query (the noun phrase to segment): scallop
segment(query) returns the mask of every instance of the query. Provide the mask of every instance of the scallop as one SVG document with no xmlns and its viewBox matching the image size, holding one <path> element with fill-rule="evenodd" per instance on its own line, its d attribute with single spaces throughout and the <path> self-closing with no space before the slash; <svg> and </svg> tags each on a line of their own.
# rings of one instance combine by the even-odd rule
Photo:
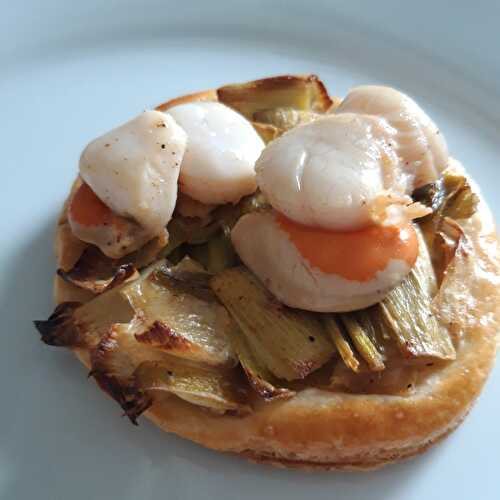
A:
<svg viewBox="0 0 500 500">
<path fill-rule="evenodd" d="M 397 132 L 395 139 L 397 146 L 397 153 L 400 157 L 405 170 L 413 176 L 413 188 L 436 180 L 442 171 L 448 167 L 448 149 L 443 135 L 435 124 L 425 112 L 410 97 L 399 91 L 389 87 L 368 85 L 356 87 L 352 89 L 337 108 L 336 113 L 356 113 L 375 116 L 385 119 Z"/>
<path fill-rule="evenodd" d="M 404 226 L 387 228 L 377 225 L 361 231 L 335 233 L 298 225 L 273 211 L 265 213 L 254 212 L 243 216 L 232 230 L 231 236 L 234 247 L 244 264 L 251 269 L 280 302 L 292 307 L 318 312 L 334 312 L 349 311 L 367 307 L 378 302 L 409 273 L 418 255 L 418 242 L 415 231 L 411 223 Z"/>
<path fill-rule="evenodd" d="M 406 193 L 408 180 L 401 171 L 398 158 L 394 150 L 394 137 L 396 132 L 383 118 L 347 113 L 340 115 L 330 115 L 311 123 L 295 128 L 268 144 L 256 164 L 258 186 L 274 208 L 291 219 L 306 226 L 319 227 L 334 230 L 351 230 L 363 227 L 372 223 L 371 204 L 378 195 L 388 189 L 399 195 Z"/>
<path fill-rule="evenodd" d="M 237 203 L 243 196 L 253 193 L 256 189 L 255 163 L 264 147 L 264 143 L 248 120 L 230 108 L 218 102 L 193 102 L 174 106 L 167 111 L 185 131 L 188 137 L 187 150 L 181 165 L 179 189 L 193 199 L 207 204 Z"/>
<path fill-rule="evenodd" d="M 170 115 L 156 111 L 145 111 L 132 120 L 94 140 L 84 150 L 80 159 L 80 175 L 101 201 L 117 215 L 132 219 L 152 237 L 162 232 L 170 219 L 176 204 L 180 165 L 186 148 L 187 136 L 183 130 Z"/>
</svg>

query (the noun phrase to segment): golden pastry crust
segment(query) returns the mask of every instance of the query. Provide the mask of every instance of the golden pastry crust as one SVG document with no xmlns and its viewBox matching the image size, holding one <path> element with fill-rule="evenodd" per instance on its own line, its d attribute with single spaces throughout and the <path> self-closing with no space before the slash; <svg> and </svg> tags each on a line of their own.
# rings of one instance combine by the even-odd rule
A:
<svg viewBox="0 0 500 500">
<path fill-rule="evenodd" d="M 294 468 L 360 470 L 371 469 L 421 453 L 448 434 L 463 420 L 482 389 L 494 362 L 500 323 L 500 294 L 498 283 L 500 272 L 498 242 L 492 216 L 482 198 L 477 213 L 463 225 L 469 242 L 459 251 L 449 268 L 439 293 L 434 302 L 438 316 L 457 340 L 457 359 L 443 367 L 435 368 L 410 396 L 369 395 L 337 393 L 311 388 L 299 391 L 291 400 L 257 403 L 252 414 L 241 417 L 215 414 L 170 395 L 156 401 L 145 414 L 161 428 L 213 449 L 238 453 L 254 461 Z M 81 252 L 80 243 L 68 231 L 64 213 L 59 222 L 56 240 L 56 250 L 59 267 L 70 268 Z M 56 277 L 55 286 L 55 302 L 89 299 L 90 295 Z M 189 95 L 190 100 L 199 98 L 214 99 L 214 92 Z M 88 366 L 87 352 L 79 351 L 76 355 Z M 173 103 L 169 101 L 158 109 L 165 109 Z"/>
</svg>

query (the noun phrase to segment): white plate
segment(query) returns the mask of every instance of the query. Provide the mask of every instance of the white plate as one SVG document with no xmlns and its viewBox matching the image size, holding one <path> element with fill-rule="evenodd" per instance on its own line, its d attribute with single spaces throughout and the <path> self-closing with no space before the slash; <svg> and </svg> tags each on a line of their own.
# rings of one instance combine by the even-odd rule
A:
<svg viewBox="0 0 500 500">
<path fill-rule="evenodd" d="M 499 5 L 491 2 L 486 10 L 466 2 L 346 2 L 342 6 L 320 1 L 148 2 L 86 0 L 82 2 L 32 1 L 3 3 L 0 13 L 0 137 L 2 161 L 0 251 L 2 275 L 0 289 L 3 340 L 0 357 L 1 403 L 0 422 L 0 497 L 16 499 L 148 499 L 314 498 L 427 499 L 498 499 L 499 402 L 500 373 L 497 368 L 468 419 L 449 439 L 423 456 L 403 464 L 366 474 L 307 474 L 252 465 L 236 457 L 216 453 L 160 431 L 143 419 L 137 429 L 121 418 L 119 409 L 87 380 L 84 368 L 67 352 L 42 345 L 30 320 L 46 317 L 51 310 L 51 286 L 54 270 L 52 247 L 54 221 L 76 172 L 79 152 L 89 139 L 147 107 L 186 92 L 273 74 L 317 72 L 325 79 L 332 93 L 342 95 L 352 84 L 381 82 L 402 88 L 414 96 L 433 116 L 445 134 L 454 155 L 461 159 L 480 183 L 497 214 L 499 210 L 500 113 L 498 35 Z"/>
</svg>

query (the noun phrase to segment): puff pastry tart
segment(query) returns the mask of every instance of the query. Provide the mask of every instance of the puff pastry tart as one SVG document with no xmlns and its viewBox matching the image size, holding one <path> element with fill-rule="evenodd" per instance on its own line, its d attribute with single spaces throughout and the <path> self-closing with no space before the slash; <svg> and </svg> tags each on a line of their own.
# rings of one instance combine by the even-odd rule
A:
<svg viewBox="0 0 500 500">
<path fill-rule="evenodd" d="M 115 400 L 134 425 L 142 413 L 162 428 L 213 449 L 244 455 L 253 460 L 288 467 L 327 469 L 369 469 L 419 454 L 451 432 L 464 418 L 481 391 L 494 361 L 499 329 L 499 252 L 492 216 L 479 191 L 460 164 L 449 155 L 444 136 L 430 118 L 411 98 L 393 88 L 370 86 L 355 87 L 343 98 L 332 98 L 315 75 L 274 77 L 177 98 L 143 113 L 88 144 L 81 155 L 78 175 L 57 225 L 55 296 L 57 307 L 47 320 L 34 322 L 45 344 L 70 348 L 88 368 L 99 387 Z"/>
</svg>

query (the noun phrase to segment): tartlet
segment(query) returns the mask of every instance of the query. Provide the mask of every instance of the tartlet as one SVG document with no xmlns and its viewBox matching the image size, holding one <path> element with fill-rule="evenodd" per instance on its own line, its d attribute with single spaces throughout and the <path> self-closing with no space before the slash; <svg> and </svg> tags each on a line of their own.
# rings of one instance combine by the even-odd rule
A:
<svg viewBox="0 0 500 500">
<path fill-rule="evenodd" d="M 78 177 L 58 222 L 56 240 L 58 271 L 55 281 L 56 312 L 46 321 L 36 322 L 45 343 L 70 347 L 90 371 L 102 389 L 116 399 L 133 422 L 142 413 L 167 432 L 172 432 L 209 448 L 240 454 L 255 461 L 304 469 L 369 469 L 416 455 L 449 434 L 464 419 L 479 394 L 495 361 L 500 315 L 498 244 L 492 216 L 478 189 L 455 161 L 446 171 L 447 179 L 461 179 L 461 196 L 439 182 L 415 190 L 413 197 L 434 210 L 417 221 L 421 250 L 426 244 L 439 281 L 428 310 L 450 343 L 453 355 L 419 356 L 409 346 L 406 351 L 391 338 L 383 355 L 383 368 L 370 366 L 372 358 L 363 356 L 350 337 L 343 312 L 335 312 L 334 321 L 341 317 L 342 333 L 358 363 L 355 374 L 336 343 L 330 338 L 326 354 L 314 364 L 278 378 L 275 370 L 254 371 L 232 329 L 242 326 L 219 288 L 237 277 L 224 268 L 247 270 L 234 254 L 216 273 L 209 262 L 186 243 L 169 248 L 164 234 L 120 259 L 106 257 L 92 245 L 75 237 L 68 222 L 68 206 L 83 181 Z M 231 353 L 219 344 L 213 357 L 204 357 L 192 339 L 186 340 L 163 320 L 147 316 L 148 328 L 133 330 L 143 352 L 122 359 L 120 349 L 134 348 L 120 343 L 121 327 L 113 324 L 113 308 L 103 303 L 102 308 L 110 317 L 108 327 L 87 345 L 85 315 L 74 316 L 80 305 L 123 288 L 126 297 L 133 302 L 137 297 L 130 289 L 146 276 L 152 282 L 174 279 L 179 294 L 194 294 L 198 300 L 216 301 L 230 327 L 225 326 Z M 222 102 L 248 118 L 266 143 L 272 142 L 287 129 L 310 122 L 310 113 L 325 114 L 334 112 L 341 99 L 329 97 L 323 84 L 314 76 L 298 77 L 278 77 L 180 97 L 157 107 L 162 112 L 191 101 Z M 188 388 L 184 393 L 179 381 L 167 382 L 154 371 L 162 367 L 162 355 L 174 363 L 187 363 L 179 369 L 191 383 L 193 363 L 209 364 L 223 378 L 230 372 L 232 396 L 219 400 Z M 267 202 L 253 195 L 227 207 L 206 209 L 182 194 L 168 228 L 171 245 L 175 234 L 174 220 L 202 220 L 214 213 L 231 229 L 242 213 L 267 210 Z M 446 194 L 459 205 L 467 196 L 473 207 L 465 217 L 452 218 L 452 230 L 444 234 L 446 249 L 436 244 L 436 235 L 443 237 L 441 223 L 435 222 Z M 121 363 L 135 363 L 130 376 L 120 378 Z M 265 112 L 276 108 L 287 111 L 274 123 Z M 203 236 L 207 242 L 229 230 L 222 224 L 214 233 Z M 180 261 L 181 269 L 178 275 L 173 261 Z M 188 253 L 192 261 L 181 260 Z M 199 278 L 203 283 L 195 293 Z M 160 353 L 146 359 L 150 352 Z M 210 299 L 204 296 L 209 287 Z M 227 280 L 216 278 L 221 273 Z"/>
</svg>

